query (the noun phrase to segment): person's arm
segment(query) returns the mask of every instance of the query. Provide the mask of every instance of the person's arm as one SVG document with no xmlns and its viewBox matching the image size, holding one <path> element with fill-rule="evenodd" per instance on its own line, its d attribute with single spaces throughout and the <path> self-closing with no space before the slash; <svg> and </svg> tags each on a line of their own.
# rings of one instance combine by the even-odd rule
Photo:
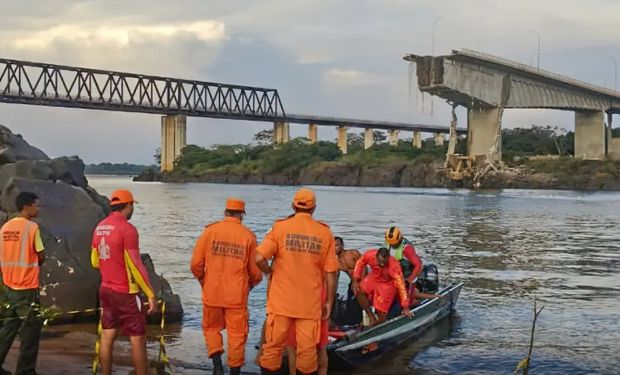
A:
<svg viewBox="0 0 620 375">
<path fill-rule="evenodd" d="M 337 279 L 336 272 L 325 272 L 325 278 L 327 293 L 327 299 L 325 308 L 323 309 L 323 313 L 322 320 L 328 319 L 331 314 L 333 307 L 337 286 Z"/>
<path fill-rule="evenodd" d="M 410 244 L 405 246 L 403 251 L 403 255 L 412 264 L 414 268 L 412 274 L 407 278 L 407 282 L 410 284 L 418 277 L 422 270 L 422 263 L 420 258 L 417 254 L 414 247 Z"/>
<path fill-rule="evenodd" d="M 322 319 L 328 319 L 331 313 L 336 293 L 337 283 L 337 272 L 339 271 L 340 267 L 335 251 L 335 243 L 333 235 L 330 233 L 327 244 L 327 250 L 324 254 L 323 265 L 323 270 L 325 274 L 325 278 L 327 293 L 327 299 L 326 304 L 323 310 L 323 315 Z"/>
<path fill-rule="evenodd" d="M 396 286 L 403 311 L 403 315 L 405 315 L 409 317 L 413 316 L 409 309 L 410 304 L 402 270 L 399 264 L 395 261 L 390 263 L 389 268 L 390 275 L 392 278 L 395 286 Z"/>
<path fill-rule="evenodd" d="M 275 256 L 278 251 L 278 246 L 276 238 L 275 230 L 275 226 L 272 227 L 263 240 L 263 242 L 257 247 L 256 254 L 256 264 L 261 271 L 266 274 L 269 274 L 273 271 L 268 262 L 268 260 Z"/>
<path fill-rule="evenodd" d="M 367 255 L 368 254 L 364 254 L 364 255 L 360 257 L 356 263 L 353 274 L 352 285 L 352 290 L 356 296 L 359 292 L 359 284 L 363 276 L 364 270 L 368 264 Z"/>
<path fill-rule="evenodd" d="M 45 248 L 42 240 L 41 235 L 39 228 L 38 227 L 35 231 L 34 242 L 34 248 L 36 252 L 38 260 L 38 264 L 40 265 L 44 264 L 45 260 L 44 250 Z"/>
<path fill-rule="evenodd" d="M 206 271 L 205 266 L 205 253 L 208 242 L 207 240 L 208 234 L 205 229 L 197 241 L 195 245 L 190 263 L 190 270 L 194 276 L 199 282 L 201 286 L 204 286 L 204 280 Z"/>
<path fill-rule="evenodd" d="M 345 260 L 347 269 L 345 270 L 352 281 L 354 277 L 354 272 L 355 266 L 357 262 L 361 257 L 361 253 L 357 250 L 345 250 L 349 252 L 350 256 Z"/>
<path fill-rule="evenodd" d="M 416 289 L 414 292 L 415 297 L 418 298 L 422 299 L 426 299 L 443 298 L 443 296 L 436 294 L 423 293 Z"/>
<path fill-rule="evenodd" d="M 256 249 L 257 245 L 256 242 L 256 238 L 254 237 L 250 245 L 250 249 L 248 263 L 249 285 L 250 289 L 254 288 L 257 285 L 262 281 L 262 272 L 258 267 L 256 261 Z"/>
<path fill-rule="evenodd" d="M 124 244 L 125 250 L 124 255 L 125 261 L 132 276 L 141 291 L 148 297 L 149 307 L 147 313 L 150 314 L 157 311 L 157 303 L 155 294 L 150 282 L 146 268 L 141 260 L 139 248 L 139 239 L 137 230 L 131 225 L 124 233 Z"/>
</svg>

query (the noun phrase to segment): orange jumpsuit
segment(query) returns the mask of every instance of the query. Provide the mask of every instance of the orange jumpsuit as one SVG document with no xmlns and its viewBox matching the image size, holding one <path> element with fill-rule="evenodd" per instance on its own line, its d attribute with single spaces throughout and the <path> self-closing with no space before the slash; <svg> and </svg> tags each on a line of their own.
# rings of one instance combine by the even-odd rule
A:
<svg viewBox="0 0 620 375">
<path fill-rule="evenodd" d="M 400 265 L 393 256 L 389 256 L 387 265 L 384 267 L 380 267 L 376 259 L 377 250 L 368 250 L 356 263 L 354 274 L 354 278 L 358 283 L 362 279 L 364 270 L 368 264 L 372 271 L 360 282 L 360 287 L 369 297 L 372 297 L 372 303 L 376 311 L 387 314 L 391 306 L 396 295 L 398 294 L 403 308 L 409 308 L 409 298 L 405 286 L 403 274 Z"/>
<path fill-rule="evenodd" d="M 304 373 L 310 373 L 317 370 L 317 356 L 316 347 L 319 342 L 320 324 L 322 311 L 321 294 L 322 284 L 325 273 L 338 272 L 339 264 L 336 256 L 333 234 L 327 225 L 313 219 L 311 214 L 299 212 L 290 217 L 276 222 L 256 251 L 268 260 L 274 258 L 275 262 L 272 266 L 272 273 L 268 293 L 267 310 L 268 316 L 265 329 L 265 341 L 260 362 L 261 367 L 271 371 L 277 371 L 281 365 L 281 357 L 287 341 L 290 326 L 294 324 L 297 341 L 297 368 Z"/>
<path fill-rule="evenodd" d="M 247 305 L 249 290 L 261 281 L 262 275 L 255 262 L 256 252 L 256 237 L 249 229 L 242 225 L 239 219 L 232 217 L 226 217 L 221 221 L 208 225 L 197 242 L 194 251 L 191 262 L 191 270 L 195 277 L 203 283 L 203 330 L 209 357 L 215 354 L 223 352 L 223 342 L 221 332 L 226 327 L 228 338 L 228 366 L 233 367 L 241 367 L 244 362 L 245 347 L 248 333 L 248 314 Z"/>
</svg>

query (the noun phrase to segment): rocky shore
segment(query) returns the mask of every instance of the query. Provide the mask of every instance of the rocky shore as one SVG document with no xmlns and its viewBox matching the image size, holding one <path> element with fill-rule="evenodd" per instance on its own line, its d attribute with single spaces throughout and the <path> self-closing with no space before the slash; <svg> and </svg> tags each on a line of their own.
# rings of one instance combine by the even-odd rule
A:
<svg viewBox="0 0 620 375">
<path fill-rule="evenodd" d="M 41 303 L 44 308 L 60 313 L 52 322 L 66 322 L 97 318 L 99 278 L 99 272 L 90 266 L 90 246 L 93 229 L 109 212 L 109 206 L 107 198 L 98 194 L 89 184 L 84 174 L 84 163 L 76 156 L 51 159 L 42 151 L 28 144 L 21 136 L 13 134 L 8 128 L 0 125 L 0 226 L 16 213 L 15 198 L 21 191 L 31 191 L 38 195 L 43 208 L 37 220 L 40 226 L 46 254 L 46 260 L 41 269 Z M 151 280 L 159 298 L 166 301 L 166 318 L 171 321 L 180 320 L 183 312 L 179 296 L 174 294 L 168 282 L 155 272 L 155 268 L 148 254 L 142 254 Z"/>
</svg>

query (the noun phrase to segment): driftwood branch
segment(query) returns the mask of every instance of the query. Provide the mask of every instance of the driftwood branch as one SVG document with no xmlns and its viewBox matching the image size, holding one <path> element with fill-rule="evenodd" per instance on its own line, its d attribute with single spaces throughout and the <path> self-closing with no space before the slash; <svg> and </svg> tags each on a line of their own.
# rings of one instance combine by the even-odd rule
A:
<svg viewBox="0 0 620 375">
<path fill-rule="evenodd" d="M 539 309 L 537 307 L 537 303 L 535 298 L 534 303 L 533 312 L 534 312 L 531 330 L 529 347 L 527 356 L 519 362 L 513 374 L 517 374 L 521 371 L 522 375 L 528 375 L 533 350 L 535 330 L 537 318 L 543 310 L 544 306 Z"/>
</svg>

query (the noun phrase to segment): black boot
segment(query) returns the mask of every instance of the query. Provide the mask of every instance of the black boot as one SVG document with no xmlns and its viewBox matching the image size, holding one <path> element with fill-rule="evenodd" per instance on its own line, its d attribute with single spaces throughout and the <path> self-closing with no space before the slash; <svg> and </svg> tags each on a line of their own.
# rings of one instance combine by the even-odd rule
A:
<svg viewBox="0 0 620 375">
<path fill-rule="evenodd" d="M 269 369 L 263 368 L 261 365 L 260 369 L 261 371 L 261 375 L 277 375 L 281 372 L 280 371 L 279 369 L 275 371 L 267 370 Z"/>
<path fill-rule="evenodd" d="M 241 367 L 231 367 L 229 373 L 231 375 L 240 375 L 241 373 Z"/>
<path fill-rule="evenodd" d="M 224 371 L 221 357 L 222 353 L 216 353 L 211 357 L 213 364 L 213 375 L 224 375 Z"/>
</svg>

